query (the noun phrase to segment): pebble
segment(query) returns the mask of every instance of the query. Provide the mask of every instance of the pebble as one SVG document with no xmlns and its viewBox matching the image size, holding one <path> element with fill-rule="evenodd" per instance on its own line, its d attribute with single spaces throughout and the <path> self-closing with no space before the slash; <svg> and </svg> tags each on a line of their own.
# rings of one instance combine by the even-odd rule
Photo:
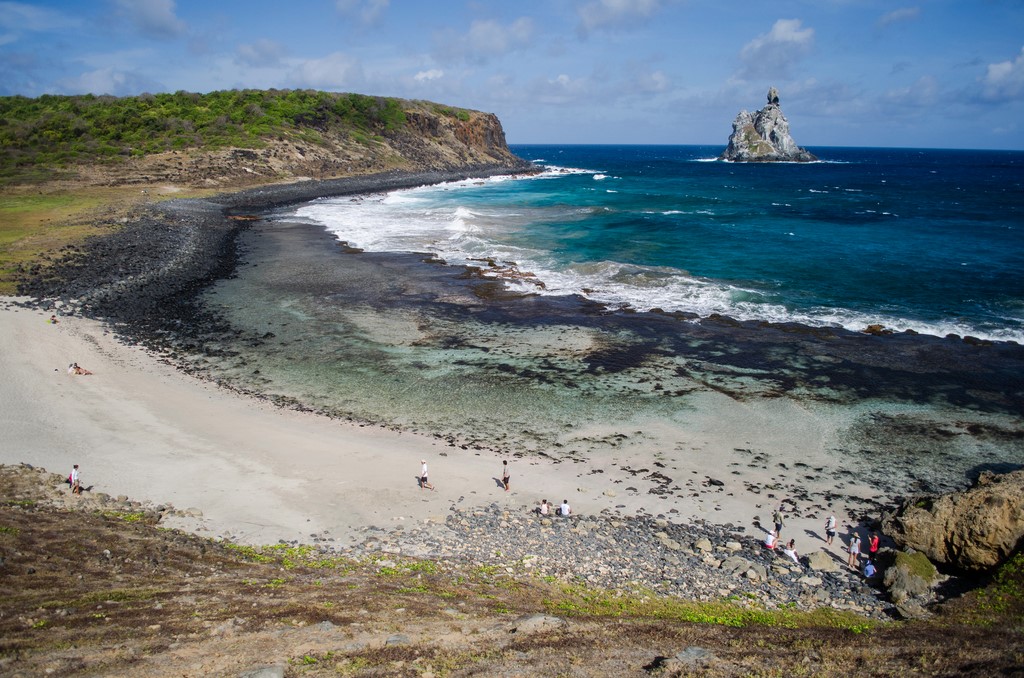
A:
<svg viewBox="0 0 1024 678">
<path fill-rule="evenodd" d="M 594 587 L 638 593 L 649 590 L 690 600 L 709 601 L 734 596 L 755 598 L 769 610 L 785 605 L 807 610 L 820 607 L 842 607 L 878 619 L 891 617 L 893 610 L 882 591 L 866 586 L 857 574 L 845 570 L 812 572 L 762 547 L 760 540 L 700 519 L 682 525 L 647 516 L 624 517 L 574 516 L 567 518 L 540 518 L 523 506 L 520 513 L 493 504 L 467 512 L 454 507 L 443 524 L 375 534 L 354 546 L 334 547 L 332 551 L 355 558 L 416 551 L 421 556 L 457 567 L 482 565 L 496 566 L 510 575 L 530 573 L 571 581 L 582 579 Z M 709 555 L 715 550 L 723 554 L 721 561 Z"/>
</svg>

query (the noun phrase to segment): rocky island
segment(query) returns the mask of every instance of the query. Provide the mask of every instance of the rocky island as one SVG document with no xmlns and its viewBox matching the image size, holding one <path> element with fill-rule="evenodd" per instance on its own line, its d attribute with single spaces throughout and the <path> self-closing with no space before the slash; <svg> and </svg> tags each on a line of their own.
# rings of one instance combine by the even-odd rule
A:
<svg viewBox="0 0 1024 678">
<path fill-rule="evenodd" d="M 767 103 L 760 111 L 752 114 L 742 109 L 733 122 L 733 130 L 728 142 L 728 146 L 719 159 L 740 162 L 807 162 L 816 161 L 817 157 L 803 148 L 799 147 L 790 135 L 789 124 L 780 107 L 778 91 L 774 86 L 768 90 Z"/>
</svg>

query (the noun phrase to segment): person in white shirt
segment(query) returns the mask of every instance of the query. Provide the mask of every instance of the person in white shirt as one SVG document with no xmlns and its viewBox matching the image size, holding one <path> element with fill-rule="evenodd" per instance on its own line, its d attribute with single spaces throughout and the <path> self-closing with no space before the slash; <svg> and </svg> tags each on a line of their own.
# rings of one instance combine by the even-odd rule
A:
<svg viewBox="0 0 1024 678">
<path fill-rule="evenodd" d="M 539 515 L 544 516 L 549 515 L 550 507 L 546 499 L 543 499 L 542 502 L 537 511 Z"/>
<path fill-rule="evenodd" d="M 81 485 L 79 465 L 74 463 L 70 476 L 71 490 L 72 494 L 81 494 Z"/>
<path fill-rule="evenodd" d="M 428 478 L 428 468 L 426 460 L 421 460 L 420 485 L 421 489 L 428 489 L 433 490 L 435 489 L 433 485 L 429 483 Z"/>
<path fill-rule="evenodd" d="M 566 498 L 561 505 L 558 510 L 558 515 L 563 516 L 567 516 L 571 515 L 571 508 Z"/>
</svg>

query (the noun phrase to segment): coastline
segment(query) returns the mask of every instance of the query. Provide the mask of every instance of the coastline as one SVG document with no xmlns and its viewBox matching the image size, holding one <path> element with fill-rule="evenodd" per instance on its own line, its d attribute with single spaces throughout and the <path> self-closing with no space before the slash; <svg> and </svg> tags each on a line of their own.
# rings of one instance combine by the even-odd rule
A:
<svg viewBox="0 0 1024 678">
<path fill-rule="evenodd" d="M 172 366 L 174 351 L 187 351 L 193 337 L 166 328 L 208 322 L 191 302 L 197 291 L 235 270 L 235 237 L 253 222 L 232 218 L 322 196 L 365 193 L 467 176 L 460 172 L 385 175 L 267 187 L 210 199 L 169 201 L 95 250 L 88 266 L 65 270 L 65 279 L 55 286 L 40 282 L 28 290 L 52 300 L 39 306 L 9 299 L 3 311 L 4 371 L 10 375 L 4 401 L 20 403 L 5 414 L 4 462 L 38 464 L 54 472 L 81 462 L 87 481 L 98 491 L 169 502 L 198 516 L 174 516 L 168 525 L 254 545 L 278 540 L 350 545 L 362 540 L 366 531 L 417 525 L 439 530 L 453 509 L 527 512 L 543 498 L 556 503 L 568 498 L 578 515 L 650 516 L 676 523 L 704 520 L 756 537 L 778 503 L 788 501 L 790 525 L 804 552 L 824 545 L 816 538 L 829 508 L 853 527 L 896 496 L 880 492 L 873 477 L 854 477 L 825 446 L 829 424 L 799 402 L 778 396 L 738 398 L 736 389 L 720 383 L 707 394 L 682 453 L 666 461 L 664 452 L 639 440 L 603 458 L 516 456 L 512 491 L 506 493 L 494 483 L 503 453 L 480 444 L 458 444 L 437 436 L 336 420 L 227 390 Z M 648 314 L 657 322 L 690 328 L 702 342 L 725 341 L 742 336 L 746 346 L 805 340 L 832 361 L 849 361 L 851 355 L 874 369 L 864 375 L 850 369 L 854 389 L 866 389 L 884 369 L 916 357 L 920 364 L 962 362 L 964 372 L 973 370 L 981 347 L 957 340 L 907 336 L 883 337 L 709 318 L 698 325 L 668 314 Z M 421 458 L 428 458 L 437 493 L 419 491 L 414 480 Z M 94 371 L 91 377 L 69 377 L 62 368 L 73 360 Z M 71 312 L 55 327 L 44 322 L 52 309 Z M 117 259 L 118 272 L 101 267 L 106 258 Z M 598 438 L 607 432 L 593 425 L 587 432 Z M 841 559 L 841 541 L 831 551 Z M 480 171 L 509 173 L 508 167 Z M 605 318 L 596 307 L 586 313 Z"/>
<path fill-rule="evenodd" d="M 431 558 L 455 564 L 467 562 L 571 580 L 586 579 L 592 586 L 655 591 L 708 601 L 745 590 L 771 608 L 796 602 L 804 609 L 824 605 L 886 619 L 889 605 L 845 567 L 844 539 L 852 529 L 863 532 L 856 503 L 836 502 L 841 534 L 830 547 L 821 539 L 824 516 L 790 494 L 756 496 L 742 489 L 725 458 L 702 458 L 683 481 L 681 468 L 668 469 L 655 452 L 631 451 L 629 472 L 613 463 L 558 462 L 547 458 L 513 458 L 510 492 L 500 486 L 501 459 L 492 452 L 455 449 L 436 438 L 350 423 L 284 408 L 222 388 L 181 372 L 142 348 L 121 343 L 100 321 L 66 316 L 55 325 L 23 299 L 0 299 L 0 341 L 10 349 L 0 353 L 4 401 L 12 404 L 0 414 L 0 464 L 42 467 L 63 479 L 62 470 L 80 464 L 85 492 L 81 498 L 70 494 L 62 482 L 51 484 L 61 507 L 99 511 L 144 510 L 160 516 L 159 526 L 244 545 L 304 544 L 353 558 Z M 838 571 L 813 575 L 759 546 L 772 512 L 783 498 L 787 503 L 785 537 L 796 538 L 801 555 L 824 550 Z M 574 517 L 541 521 L 532 511 L 543 497 L 555 505 L 568 498 Z M 654 490 L 662 487 L 663 472 L 675 475 L 688 489 L 687 495 L 623 491 L 624 483 Z M 434 492 L 418 488 L 419 459 L 428 459 Z M 93 372 L 79 376 L 66 372 L 69 359 Z M 771 483 L 771 472 L 744 478 Z M 805 482 L 811 493 L 829 489 Z"/>
</svg>

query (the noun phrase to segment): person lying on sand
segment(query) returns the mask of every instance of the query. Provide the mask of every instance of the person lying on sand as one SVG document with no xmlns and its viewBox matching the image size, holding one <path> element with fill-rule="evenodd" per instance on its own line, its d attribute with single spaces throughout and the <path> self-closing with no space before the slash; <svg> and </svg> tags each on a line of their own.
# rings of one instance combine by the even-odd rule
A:
<svg viewBox="0 0 1024 678">
<path fill-rule="evenodd" d="M 71 363 L 68 368 L 68 375 L 92 375 L 93 373 L 86 369 L 81 367 L 76 363 Z"/>
</svg>

